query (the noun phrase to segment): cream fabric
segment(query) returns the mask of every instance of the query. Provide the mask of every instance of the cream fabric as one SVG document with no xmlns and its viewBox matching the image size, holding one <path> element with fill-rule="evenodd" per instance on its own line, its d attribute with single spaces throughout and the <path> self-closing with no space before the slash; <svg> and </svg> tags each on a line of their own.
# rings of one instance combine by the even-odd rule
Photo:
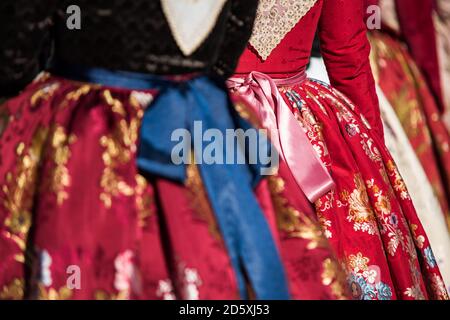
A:
<svg viewBox="0 0 450 320">
<path fill-rule="evenodd" d="M 207 38 L 214 27 L 224 7 L 226 0 L 160 0 L 165 15 L 171 30 L 173 36 L 180 49 L 186 57 L 195 52 Z"/>
</svg>

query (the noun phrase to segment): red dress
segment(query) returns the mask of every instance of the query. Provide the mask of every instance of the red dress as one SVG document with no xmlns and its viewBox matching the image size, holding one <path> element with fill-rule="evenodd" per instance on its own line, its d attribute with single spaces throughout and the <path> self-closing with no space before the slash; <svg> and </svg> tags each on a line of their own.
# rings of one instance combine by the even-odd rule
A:
<svg viewBox="0 0 450 320">
<path fill-rule="evenodd" d="M 230 84 L 232 91 L 240 93 L 259 110 L 261 97 L 258 93 L 261 76 L 253 71 L 263 72 L 276 79 L 272 82 L 278 85 L 278 92 L 272 92 L 272 96 L 280 95 L 293 113 L 330 173 L 335 183 L 335 188 L 315 201 L 316 213 L 332 245 L 348 273 L 348 280 L 355 299 L 447 299 L 448 296 L 426 236 L 410 199 L 408 192 L 392 158 L 383 143 L 382 127 L 369 59 L 370 46 L 366 37 L 366 28 L 363 20 L 364 10 L 363 1 L 313 0 L 295 4 L 280 4 L 262 0 L 260 5 L 254 33 L 247 49 L 240 61 L 236 76 Z M 295 75 L 304 71 L 308 61 L 315 31 L 318 25 L 323 55 L 333 87 Z M 245 82 L 237 80 L 246 76 Z"/>
<path fill-rule="evenodd" d="M 373 68 L 379 85 L 395 110 L 416 153 L 440 202 L 441 206 L 449 222 L 450 216 L 449 204 L 450 194 L 450 136 L 442 119 L 438 64 L 434 31 L 431 18 L 431 1 L 417 1 L 416 6 L 424 10 L 418 11 L 411 6 L 408 10 L 405 1 L 396 0 L 397 10 L 391 15 L 392 19 L 385 22 L 386 26 L 384 30 L 371 32 L 370 39 L 373 48 L 371 59 Z M 391 30 L 396 21 L 392 21 L 398 16 L 398 24 L 399 30 Z M 407 42 L 409 49 L 405 46 L 403 40 Z"/>
<path fill-rule="evenodd" d="M 194 164 L 187 165 L 184 184 L 155 174 L 144 176 L 137 165 L 141 123 L 146 111 L 152 109 L 158 89 L 151 87 L 137 90 L 127 87 L 75 81 L 71 78 L 62 78 L 45 72 L 22 90 L 20 94 L 0 105 L 0 299 L 242 299 L 237 273 L 234 268 L 200 169 Z M 290 296 L 295 299 L 338 299 L 347 297 L 344 274 L 322 230 L 311 205 L 296 186 L 282 162 L 277 173 L 261 181 L 252 194 L 265 217 L 280 256 Z M 82 49 L 90 48 L 90 43 L 106 34 L 113 18 L 134 23 L 119 25 L 116 38 L 130 44 L 135 55 L 121 59 L 125 49 L 115 45 L 110 55 L 127 65 L 144 64 L 139 53 L 141 34 L 135 27 L 137 8 L 149 8 L 143 28 L 150 27 L 146 34 L 157 34 L 165 40 L 164 46 L 144 51 L 159 62 L 153 65 L 173 76 L 179 70 L 173 66 L 188 66 L 179 76 L 184 79 L 197 72 L 192 61 L 180 54 L 158 1 L 136 1 L 137 5 L 124 11 L 120 1 L 112 1 L 107 5 L 113 15 L 106 18 L 96 3 L 84 6 L 88 10 L 83 19 L 99 22 L 99 26 L 86 32 L 98 35 L 78 40 Z M 235 50 L 223 50 L 221 58 L 233 61 L 251 34 L 244 29 L 253 21 L 257 1 L 229 0 L 215 29 L 219 33 L 205 40 L 205 63 L 214 64 L 222 45 Z M 11 29 L 21 36 L 19 41 L 0 43 L 1 52 L 27 53 L 31 61 L 25 60 L 27 66 L 39 65 L 33 59 L 39 55 L 31 51 L 34 35 L 40 40 L 40 28 L 30 28 L 38 19 L 27 20 L 32 13 L 50 14 L 48 5 L 53 2 L 11 0 L 6 2 L 7 9 L 24 13 L 0 19 L 1 31 Z M 13 74 L 2 73 L 1 81 L 17 80 L 17 65 L 25 62 L 21 57 L 0 65 Z M 70 51 L 72 42 L 64 37 L 75 35 L 56 17 L 54 22 L 63 35 L 58 40 L 59 47 Z M 251 113 L 239 97 L 231 97 L 240 116 L 258 125 Z M 257 293 L 247 280 L 249 296 Z M 85 54 L 81 58 L 90 59 L 96 57 L 95 52 Z M 247 227 L 230 218 L 229 222 L 242 228 Z M 237 237 L 235 241 L 249 252 L 253 248 L 245 247 Z M 117 66 L 111 69 L 135 71 Z M 247 270 L 246 276 L 250 279 L 253 270 Z M 227 94 L 223 82 L 220 91 Z M 13 47 L 22 43 L 26 49 Z M 200 72 L 206 76 L 207 69 Z M 169 113 L 166 120 L 173 119 Z"/>
</svg>

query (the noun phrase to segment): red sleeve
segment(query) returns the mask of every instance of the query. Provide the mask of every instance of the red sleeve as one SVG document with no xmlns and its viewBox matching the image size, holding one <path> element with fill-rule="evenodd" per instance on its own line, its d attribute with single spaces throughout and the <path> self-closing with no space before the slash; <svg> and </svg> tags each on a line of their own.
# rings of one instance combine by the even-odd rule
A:
<svg viewBox="0 0 450 320">
<path fill-rule="evenodd" d="M 319 29 L 319 33 L 321 44 L 321 49 L 330 79 L 332 85 L 350 98 L 358 107 L 360 111 L 369 122 L 380 137 L 383 137 L 383 129 L 373 75 L 371 69 L 369 58 L 370 52 L 370 45 L 367 38 L 367 29 L 364 21 L 365 15 L 365 0 L 324 0 L 322 15 L 320 19 Z"/>
<path fill-rule="evenodd" d="M 411 54 L 423 73 L 442 111 L 443 109 L 443 101 L 440 83 L 440 73 L 436 37 L 432 15 L 433 13 L 433 0 L 396 0 L 397 11 L 402 34 L 410 49 Z"/>
</svg>

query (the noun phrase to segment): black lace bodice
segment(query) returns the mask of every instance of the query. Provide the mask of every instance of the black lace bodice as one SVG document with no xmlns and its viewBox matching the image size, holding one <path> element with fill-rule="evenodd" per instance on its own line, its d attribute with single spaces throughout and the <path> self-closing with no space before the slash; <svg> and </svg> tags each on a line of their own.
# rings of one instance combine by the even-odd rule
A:
<svg viewBox="0 0 450 320">
<path fill-rule="evenodd" d="M 0 0 L 0 94 L 12 94 L 31 81 L 48 63 L 50 58 L 67 63 L 121 70 L 160 74 L 179 74 L 197 72 L 214 72 L 225 77 L 233 73 L 238 59 L 250 36 L 258 0 L 228 0 L 220 16 L 214 29 L 198 50 L 188 57 L 183 55 L 173 38 L 158 0 Z M 78 5 L 81 10 L 81 29 L 68 30 L 67 19 L 70 15 L 66 12 L 69 5 Z"/>
</svg>

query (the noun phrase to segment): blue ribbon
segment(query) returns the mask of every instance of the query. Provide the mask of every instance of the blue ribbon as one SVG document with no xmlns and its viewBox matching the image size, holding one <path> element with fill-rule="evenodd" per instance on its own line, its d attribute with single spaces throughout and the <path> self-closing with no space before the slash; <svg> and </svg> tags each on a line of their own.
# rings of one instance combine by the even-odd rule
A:
<svg viewBox="0 0 450 320">
<path fill-rule="evenodd" d="M 194 122 L 201 121 L 203 130 L 216 129 L 226 138 L 226 129 L 251 129 L 251 125 L 237 114 L 232 105 L 224 85 L 207 77 L 200 77 L 181 82 L 172 81 L 156 76 L 131 73 L 117 72 L 92 68 L 67 68 L 63 69 L 64 77 L 111 86 L 140 90 L 158 88 L 160 92 L 154 102 L 147 108 L 142 121 L 138 159 L 138 167 L 145 173 L 159 176 L 182 183 L 186 180 L 186 163 L 175 165 L 172 159 L 172 150 L 180 141 L 172 141 L 172 134 L 175 130 L 184 129 L 190 133 L 200 173 L 235 272 L 241 297 L 248 298 L 246 279 L 248 277 L 257 299 L 289 299 L 290 297 L 283 266 L 269 227 L 252 189 L 261 178 L 260 171 L 264 166 L 259 162 L 253 165 L 243 164 L 206 164 L 202 161 L 204 148 L 193 141 Z M 237 145 L 234 150 L 237 157 L 241 156 L 248 159 L 245 146 Z M 226 154 L 226 147 L 224 142 L 222 153 Z"/>
</svg>

